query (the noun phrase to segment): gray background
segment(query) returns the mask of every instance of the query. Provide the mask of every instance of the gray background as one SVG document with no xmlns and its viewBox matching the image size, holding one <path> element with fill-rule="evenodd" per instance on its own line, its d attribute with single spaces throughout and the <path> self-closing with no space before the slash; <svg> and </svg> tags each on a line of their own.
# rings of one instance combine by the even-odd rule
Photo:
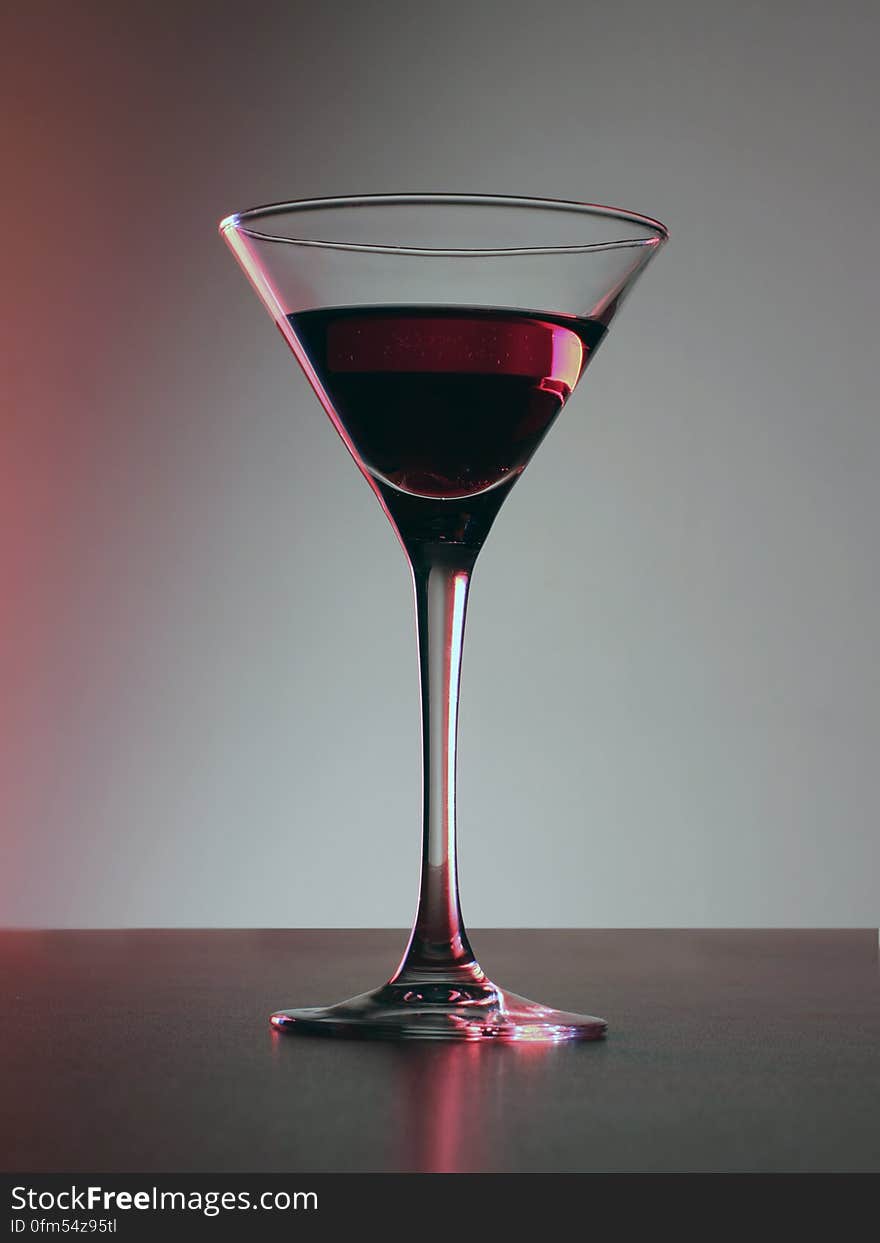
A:
<svg viewBox="0 0 880 1243">
<path fill-rule="evenodd" d="M 460 775 L 462 891 L 473 925 L 876 925 L 880 592 L 876 567 L 878 424 L 876 407 L 877 5 L 866 3 L 461 3 L 155 5 L 37 4 L 4 19 L 4 368 L 0 502 L 1 923 L 46 925 L 405 925 L 415 904 L 419 800 L 416 666 L 408 573 L 385 519 L 214 229 L 220 216 L 255 203 L 296 196 L 409 189 L 531 194 L 615 203 L 663 219 L 673 238 L 633 295 L 588 377 L 504 509 L 475 575 L 465 659 Z"/>
</svg>

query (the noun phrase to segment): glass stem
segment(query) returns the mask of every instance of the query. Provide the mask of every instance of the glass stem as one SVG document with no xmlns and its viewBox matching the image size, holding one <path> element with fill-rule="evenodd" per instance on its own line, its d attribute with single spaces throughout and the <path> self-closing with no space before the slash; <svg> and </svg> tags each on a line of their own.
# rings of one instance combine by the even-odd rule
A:
<svg viewBox="0 0 880 1243">
<path fill-rule="evenodd" d="M 420 673 L 423 759 L 423 829 L 420 891 L 417 912 L 409 944 L 393 981 L 402 982 L 448 979 L 474 982 L 483 978 L 469 943 L 460 911 L 456 857 L 456 755 L 460 670 L 469 584 L 477 550 L 461 544 L 419 544 L 408 549 L 414 579 Z"/>
</svg>

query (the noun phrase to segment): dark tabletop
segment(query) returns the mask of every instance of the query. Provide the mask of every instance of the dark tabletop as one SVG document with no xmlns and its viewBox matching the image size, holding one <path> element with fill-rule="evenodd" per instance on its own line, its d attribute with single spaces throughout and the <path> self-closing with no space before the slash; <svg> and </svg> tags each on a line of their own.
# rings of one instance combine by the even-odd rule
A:
<svg viewBox="0 0 880 1243">
<path fill-rule="evenodd" d="M 0 934 L 0 1169 L 8 1172 L 629 1171 L 880 1171 L 880 1002 L 877 931 L 487 931 L 473 936 L 484 967 L 499 984 L 562 1008 L 601 1014 L 611 1025 L 605 1043 L 550 1046 L 366 1042 L 273 1034 L 265 1019 L 277 1007 L 329 1003 L 376 985 L 394 968 L 406 937 L 391 931 L 10 931 Z"/>
</svg>

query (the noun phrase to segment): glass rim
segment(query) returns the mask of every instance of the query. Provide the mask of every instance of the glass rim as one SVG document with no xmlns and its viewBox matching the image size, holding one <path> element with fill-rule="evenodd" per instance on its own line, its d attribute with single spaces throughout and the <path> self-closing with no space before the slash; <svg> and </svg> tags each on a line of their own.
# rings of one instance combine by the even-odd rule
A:
<svg viewBox="0 0 880 1243">
<path fill-rule="evenodd" d="M 482 257 L 524 255 L 576 254 L 662 244 L 669 238 L 668 228 L 660 222 L 648 216 L 609 206 L 566 200 L 480 194 L 434 193 L 418 192 L 336 196 L 296 200 L 262 205 L 226 216 L 218 226 L 222 236 L 232 231 L 259 241 L 345 251 L 392 255 L 402 255 Z M 652 235 L 647 237 L 624 237 L 596 243 L 539 245 L 533 246 L 460 248 L 396 246 L 392 244 L 366 243 L 303 238 L 267 231 L 252 226 L 279 215 L 328 209 L 383 205 L 507 207 L 566 212 L 581 216 L 600 217 L 650 230 Z"/>
</svg>

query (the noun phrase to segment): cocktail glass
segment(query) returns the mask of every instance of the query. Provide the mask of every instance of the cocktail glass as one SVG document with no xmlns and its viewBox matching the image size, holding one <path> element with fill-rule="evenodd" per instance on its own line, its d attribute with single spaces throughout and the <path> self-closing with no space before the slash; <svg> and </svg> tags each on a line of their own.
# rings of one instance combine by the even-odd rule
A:
<svg viewBox="0 0 880 1243">
<path fill-rule="evenodd" d="M 281 1010 L 270 1017 L 276 1030 L 377 1037 L 549 1042 L 600 1039 L 607 1029 L 604 1019 L 556 1010 L 502 989 L 484 976 L 469 942 L 460 910 L 456 861 L 456 743 L 461 659 L 469 585 L 475 561 L 501 505 L 577 384 L 637 278 L 668 237 L 664 226 L 648 217 L 595 205 L 523 198 L 444 194 L 400 194 L 298 201 L 252 209 L 225 218 L 220 231 L 281 331 L 346 446 L 392 524 L 409 561 L 415 592 L 422 703 L 423 801 L 421 881 L 415 923 L 400 965 L 385 985 L 337 1004 Z"/>
</svg>

